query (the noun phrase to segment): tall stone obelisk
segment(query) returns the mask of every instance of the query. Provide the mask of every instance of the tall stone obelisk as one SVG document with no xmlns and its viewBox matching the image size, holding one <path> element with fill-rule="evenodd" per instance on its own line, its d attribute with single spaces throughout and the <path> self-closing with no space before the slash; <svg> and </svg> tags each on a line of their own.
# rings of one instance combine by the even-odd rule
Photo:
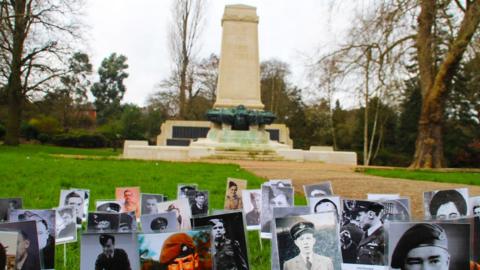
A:
<svg viewBox="0 0 480 270">
<path fill-rule="evenodd" d="M 226 5 L 222 21 L 223 32 L 222 39 L 216 102 L 215 101 L 214 108 L 232 108 L 243 104 L 247 109 L 260 110 L 265 106 L 261 103 L 260 81 L 259 52 L 258 45 L 258 18 L 255 7 L 244 5 Z"/>
</svg>

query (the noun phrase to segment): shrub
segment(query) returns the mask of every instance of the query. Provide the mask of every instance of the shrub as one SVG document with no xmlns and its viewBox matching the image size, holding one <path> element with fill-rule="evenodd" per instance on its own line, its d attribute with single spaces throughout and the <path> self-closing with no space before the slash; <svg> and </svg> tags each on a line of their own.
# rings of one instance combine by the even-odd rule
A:
<svg viewBox="0 0 480 270">
<path fill-rule="evenodd" d="M 51 136 L 47 134 L 43 133 L 40 133 L 37 137 L 37 139 L 41 142 L 39 143 L 44 144 L 50 141 L 51 140 Z"/>
<path fill-rule="evenodd" d="M 30 124 L 31 121 L 27 122 L 22 122 L 21 127 L 21 136 L 28 140 L 37 139 L 38 139 L 39 132 L 36 127 Z"/>
<path fill-rule="evenodd" d="M 0 123 L 0 138 L 3 138 L 5 135 L 6 131 L 4 126 Z"/>
<path fill-rule="evenodd" d="M 107 140 L 102 134 L 94 133 L 90 133 L 82 131 L 76 131 L 78 132 L 64 133 L 54 136 L 52 141 L 55 145 L 68 147 L 91 148 L 99 148 L 107 146 Z"/>
<path fill-rule="evenodd" d="M 60 130 L 60 124 L 57 119 L 54 118 L 49 116 L 40 116 L 42 117 L 35 118 L 29 119 L 31 120 L 27 123 L 33 127 L 39 132 L 37 133 L 42 133 L 50 135 L 50 136 L 59 132 Z"/>
</svg>

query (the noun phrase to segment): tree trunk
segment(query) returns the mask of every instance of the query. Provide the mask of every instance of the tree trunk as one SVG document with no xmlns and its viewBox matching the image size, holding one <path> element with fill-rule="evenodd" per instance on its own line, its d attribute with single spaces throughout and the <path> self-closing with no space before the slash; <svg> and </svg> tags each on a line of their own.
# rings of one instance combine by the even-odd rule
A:
<svg viewBox="0 0 480 270">
<path fill-rule="evenodd" d="M 367 60 L 365 70 L 365 99 L 364 120 L 364 143 L 363 152 L 364 150 L 363 157 L 363 163 L 364 167 L 369 165 L 368 154 L 368 122 L 369 112 L 368 114 L 369 106 L 369 71 L 371 56 L 371 50 L 372 49 L 368 48 L 366 53 L 367 55 Z"/>
<path fill-rule="evenodd" d="M 23 98 L 24 98 L 21 80 L 22 56 L 24 47 L 26 23 L 25 14 L 26 4 L 25 0 L 17 0 L 14 5 L 15 13 L 13 40 L 12 52 L 11 71 L 6 88 L 7 88 L 8 100 L 8 117 L 6 129 L 5 144 L 15 146 L 19 145 L 20 130 L 20 126 L 22 111 Z"/>
</svg>

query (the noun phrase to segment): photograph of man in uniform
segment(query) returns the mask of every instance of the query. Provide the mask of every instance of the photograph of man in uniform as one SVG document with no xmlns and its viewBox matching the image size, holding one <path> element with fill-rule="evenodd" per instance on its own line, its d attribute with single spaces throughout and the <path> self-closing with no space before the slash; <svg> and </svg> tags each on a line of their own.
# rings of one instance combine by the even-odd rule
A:
<svg viewBox="0 0 480 270">
<path fill-rule="evenodd" d="M 119 213 L 95 212 L 90 212 L 88 215 L 87 232 L 95 232 L 99 233 L 106 232 L 114 232 L 118 231 L 119 227 Z"/>
<path fill-rule="evenodd" d="M 141 217 L 142 231 L 146 233 L 156 232 L 171 232 L 179 230 L 178 223 L 176 219 L 176 214 L 173 212 L 165 212 L 167 213 L 162 213 L 150 215 L 142 215 Z"/>
<path fill-rule="evenodd" d="M 96 203 L 96 211 L 100 212 L 119 213 L 120 213 L 121 207 L 121 202 L 114 201 L 110 200 L 97 200 Z"/>
<path fill-rule="evenodd" d="M 160 260 L 160 269 L 175 270 L 199 270 L 199 256 L 197 252 L 192 238 L 188 234 L 184 233 L 175 233 L 167 238 L 163 244 L 161 251 Z"/>
<path fill-rule="evenodd" d="M 130 263 L 127 253 L 123 249 L 115 248 L 115 237 L 110 234 L 103 234 L 99 236 L 99 242 L 102 247 L 102 253 L 98 255 L 95 264 L 95 270 L 131 270 Z"/>
<path fill-rule="evenodd" d="M 177 189 L 177 199 L 186 198 L 187 198 L 188 193 L 192 191 L 196 191 L 198 186 L 197 184 L 178 184 Z"/>
<path fill-rule="evenodd" d="M 139 218 L 141 213 L 140 212 L 140 204 L 139 200 L 140 196 L 140 188 L 138 187 L 124 187 L 120 188 L 116 188 L 116 201 L 120 201 L 121 205 L 121 209 L 120 212 L 122 213 L 135 211 L 136 218 Z"/>
<path fill-rule="evenodd" d="M 84 211 L 84 199 L 85 193 L 81 191 L 63 190 L 61 192 L 61 202 L 60 207 L 65 206 L 70 206 L 74 208 L 76 216 L 76 223 L 77 225 L 81 225 Z"/>
<path fill-rule="evenodd" d="M 252 226 L 257 227 L 260 225 L 261 198 L 261 191 L 259 190 L 244 190 L 242 196 L 244 203 L 243 203 L 245 210 L 249 210 L 246 214 L 246 218 L 247 228 L 251 228 Z"/>
<path fill-rule="evenodd" d="M 376 202 L 364 201 L 357 201 L 356 205 L 357 221 L 360 228 L 364 231 L 364 235 L 358 244 L 357 251 L 357 257 L 356 264 L 377 265 L 385 265 L 385 236 L 382 219 L 384 206 Z"/>
<path fill-rule="evenodd" d="M 424 195 L 425 205 L 428 205 L 428 209 L 425 209 L 425 213 L 429 213 L 426 216 L 427 219 L 448 220 L 456 219 L 467 215 L 468 205 L 467 207 L 468 189 L 460 189 L 456 190 L 452 189 L 453 190 L 442 190 L 434 192 L 426 192 Z M 428 201 L 429 196 L 432 198 Z"/>
<path fill-rule="evenodd" d="M 392 222 L 389 227 L 389 237 L 390 263 L 391 269 L 413 270 L 420 269 L 446 270 L 469 269 L 469 258 L 470 224 L 424 223 L 398 223 Z"/>
<path fill-rule="evenodd" d="M 229 210 L 233 210 L 242 209 L 243 207 L 242 199 L 241 195 L 242 191 L 246 188 L 246 182 L 247 181 L 238 179 L 228 178 L 227 183 L 227 189 L 225 199 L 224 209 Z"/>
<path fill-rule="evenodd" d="M 158 212 L 157 204 L 163 201 L 163 195 L 159 194 L 141 194 L 141 207 L 142 211 L 141 213 L 142 215 L 146 215 L 157 214 Z"/>
</svg>

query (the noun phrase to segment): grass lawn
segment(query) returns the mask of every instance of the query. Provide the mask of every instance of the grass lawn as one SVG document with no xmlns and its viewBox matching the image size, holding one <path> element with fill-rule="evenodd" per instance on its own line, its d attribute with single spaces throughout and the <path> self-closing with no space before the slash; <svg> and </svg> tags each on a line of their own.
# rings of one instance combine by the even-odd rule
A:
<svg viewBox="0 0 480 270">
<path fill-rule="evenodd" d="M 428 170 L 418 170 L 396 169 L 374 169 L 366 168 L 364 173 L 372 175 L 393 178 L 401 178 L 406 179 L 427 181 L 440 182 L 453 183 L 473 185 L 480 185 L 480 172 L 447 172 Z"/>
<path fill-rule="evenodd" d="M 249 189 L 259 188 L 264 180 L 242 169 L 237 165 L 227 164 L 183 163 L 151 161 L 117 160 L 108 157 L 119 155 L 110 149 L 91 150 L 32 145 L 23 145 L 19 147 L 12 147 L 0 146 L 0 197 L 23 197 L 24 208 L 37 209 L 46 209 L 58 206 L 60 190 L 73 187 L 90 189 L 91 195 L 90 202 L 90 210 L 94 210 L 94 202 L 98 199 L 114 199 L 114 187 L 131 186 L 140 186 L 142 192 L 149 193 L 164 193 L 170 198 L 176 198 L 176 188 L 178 183 L 197 183 L 201 189 L 210 191 L 210 209 L 222 209 L 227 177 L 247 179 Z M 265 240 L 259 241 L 258 232 L 248 232 L 249 260 L 252 269 L 270 269 L 270 241 Z M 63 246 L 57 246 L 56 261 L 56 269 L 79 269 L 80 255 L 80 246 L 79 242 L 67 245 L 67 265 L 63 268 Z M 79 155 L 93 156 L 86 159 L 75 159 L 53 156 L 56 154 Z M 305 198 L 297 196 L 296 204 L 305 204 Z"/>
</svg>

